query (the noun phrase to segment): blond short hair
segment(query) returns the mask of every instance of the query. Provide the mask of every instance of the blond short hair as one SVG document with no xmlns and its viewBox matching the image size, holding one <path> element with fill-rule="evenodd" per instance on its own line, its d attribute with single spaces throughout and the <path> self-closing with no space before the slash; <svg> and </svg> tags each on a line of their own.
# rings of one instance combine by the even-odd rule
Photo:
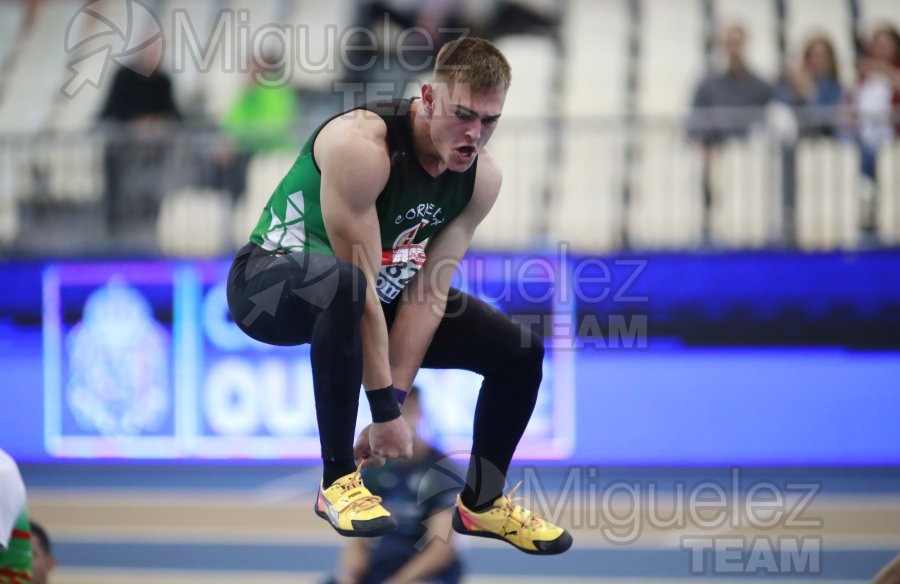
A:
<svg viewBox="0 0 900 584">
<path fill-rule="evenodd" d="M 482 38 L 464 37 L 444 44 L 437 55 L 434 73 L 435 79 L 449 83 L 465 83 L 474 91 L 508 90 L 511 82 L 511 68 L 505 56 L 490 42 Z"/>
</svg>

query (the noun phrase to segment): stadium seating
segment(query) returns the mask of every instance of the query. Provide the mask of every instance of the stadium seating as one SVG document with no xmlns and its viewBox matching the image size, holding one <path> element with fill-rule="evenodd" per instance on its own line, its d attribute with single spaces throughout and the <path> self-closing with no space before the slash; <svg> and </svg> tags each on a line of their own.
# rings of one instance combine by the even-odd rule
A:
<svg viewBox="0 0 900 584">
<path fill-rule="evenodd" d="M 797 239 L 800 247 L 806 249 L 834 249 L 842 247 L 854 247 L 858 239 L 860 200 L 859 155 L 853 144 L 822 138 L 824 139 L 802 141 L 797 147 Z"/>
<path fill-rule="evenodd" d="M 780 148 L 764 135 L 755 135 L 747 139 L 729 141 L 711 153 L 710 166 L 710 187 L 712 196 L 711 217 L 711 237 L 717 244 L 737 248 L 759 248 L 768 245 L 773 239 L 773 225 L 782 201 L 776 199 L 781 175 L 779 171 Z"/>
<path fill-rule="evenodd" d="M 865 38 L 876 24 L 900 25 L 896 0 L 608 0 L 519 0 L 527 9 L 559 25 L 558 34 L 514 34 L 495 39 L 513 65 L 514 79 L 500 128 L 489 147 L 505 169 L 501 196 L 474 242 L 481 249 L 519 249 L 564 238 L 581 251 L 615 250 L 622 247 L 681 248 L 699 245 L 707 234 L 714 245 L 735 248 L 761 248 L 783 241 L 785 185 L 780 142 L 793 138 L 775 127 L 710 152 L 709 163 L 710 210 L 705 210 L 701 151 L 685 139 L 684 122 L 698 80 L 722 59 L 712 40 L 725 23 L 739 22 L 748 30 L 748 60 L 755 71 L 774 83 L 784 59 L 798 57 L 810 35 L 825 32 L 836 46 L 842 80 L 849 88 L 855 77 L 854 31 Z M 106 22 L 84 17 L 80 0 L 45 0 L 31 27 L 24 30 L 25 6 L 20 2 L 0 2 L 0 182 L 0 240 L 14 240 L 22 217 L 16 215 L 33 202 L 100 206 L 104 189 L 104 136 L 93 131 L 116 68 L 127 61 L 129 46 L 115 46 L 113 62 L 82 61 L 80 73 L 101 79 L 100 87 L 86 86 L 71 96 L 62 91 L 72 77 L 71 65 L 94 50 L 90 43 L 67 48 L 67 34 L 76 40 L 105 32 Z M 153 33 L 157 21 L 168 44 L 162 67 L 171 74 L 176 102 L 189 121 L 215 125 L 247 81 L 247 48 L 227 25 L 255 33 L 274 23 L 282 27 L 267 45 L 278 49 L 276 35 L 289 40 L 291 84 L 304 94 L 300 135 L 332 114 L 334 83 L 344 78 L 341 34 L 356 22 L 357 0 L 156 0 L 128 17 L 126 1 L 105 0 L 97 4 L 115 25 L 131 21 L 130 43 Z M 878 229 L 882 243 L 896 245 L 899 238 L 895 145 L 882 152 L 876 189 L 859 180 L 859 156 L 851 142 L 813 141 L 797 145 L 795 230 L 798 244 L 806 249 L 832 249 L 859 244 L 860 201 L 869 190 L 878 197 Z M 275 184 L 293 160 L 293 153 L 260 156 L 250 165 L 247 191 L 239 197 L 230 220 L 233 244 L 243 241 Z M 187 184 L 201 184 L 212 141 L 179 139 L 189 151 L 179 152 L 178 176 L 161 181 L 164 190 Z M 487 19 L 499 3 L 461 2 L 462 13 Z M 203 67 L 204 50 L 210 41 L 220 42 Z M 187 203 L 168 201 L 166 213 Z M 404 94 L 414 96 L 417 88 L 409 84 Z"/>
<path fill-rule="evenodd" d="M 0 70 L 15 48 L 19 30 L 24 20 L 24 3 L 18 2 L 2 2 L 0 5 Z M 2 81 L 0 81 L 0 86 L 2 86 Z"/>
<path fill-rule="evenodd" d="M 679 132 L 652 130 L 643 133 L 638 143 L 628 177 L 631 195 L 626 220 L 631 245 L 640 248 L 660 249 L 685 248 L 699 245 L 702 240 L 702 158 L 699 146 L 687 142 Z"/>
<path fill-rule="evenodd" d="M 626 112 L 626 93 L 628 74 L 628 58 L 630 22 L 626 0 L 574 0 L 570 3 L 563 22 L 561 37 L 564 43 L 563 80 L 564 89 L 561 93 L 561 111 L 565 116 L 594 115 L 621 115 Z"/>
<path fill-rule="evenodd" d="M 47 190 L 46 194 L 51 200 L 77 202 L 89 202 L 99 200 L 104 190 L 103 153 L 105 142 L 102 135 L 95 134 L 75 135 L 68 134 L 65 138 L 51 137 L 36 142 L 35 146 L 32 171 L 45 177 Z"/>
<path fill-rule="evenodd" d="M 209 78 L 214 72 L 202 72 L 195 64 L 195 59 L 202 62 L 207 53 L 203 52 L 204 45 L 193 46 L 183 41 L 193 28 L 199 42 L 204 43 L 211 39 L 216 27 L 219 16 L 219 8 L 216 3 L 205 0 L 167 0 L 161 4 L 160 19 L 167 40 L 171 40 L 170 49 L 164 59 L 164 70 L 172 72 L 173 91 L 176 101 L 184 111 L 194 111 L 203 105 L 213 85 Z M 178 52 L 173 51 L 176 42 L 179 47 Z"/>
<path fill-rule="evenodd" d="M 339 49 L 341 40 L 341 34 L 354 24 L 355 6 L 351 0 L 336 0 L 325 2 L 317 0 L 300 0 L 290 3 L 290 8 L 285 16 L 285 21 L 298 28 L 297 42 L 302 46 L 295 48 L 295 54 L 303 57 L 294 59 L 293 83 L 298 87 L 311 90 L 328 91 L 333 90 L 333 84 L 341 79 L 345 71 Z"/>
<path fill-rule="evenodd" d="M 0 143 L 0 249 L 13 242 L 18 234 L 19 226 L 19 219 L 17 205 L 17 190 L 16 179 L 18 175 L 15 168 L 17 160 L 6 144 Z"/>
<path fill-rule="evenodd" d="M 878 173 L 878 197 L 877 201 L 878 219 L 878 231 L 883 243 L 894 245 L 900 244 L 900 143 L 895 143 L 884 147 L 879 154 L 877 169 Z"/>
<path fill-rule="evenodd" d="M 511 36 L 500 39 L 496 44 L 506 55 L 517 74 L 506 100 L 503 116 L 502 129 L 492 139 L 489 149 L 505 168 L 514 168 L 513 172 L 505 172 L 500 195 L 497 202 L 477 233 L 474 243 L 477 247 L 497 249 L 519 249 L 534 243 L 535 234 L 542 232 L 544 198 L 551 181 L 549 159 L 552 149 L 550 127 L 541 120 L 533 120 L 533 113 L 551 111 L 553 97 L 550 89 L 556 83 L 557 55 L 550 39 L 530 36 Z"/>
<path fill-rule="evenodd" d="M 637 113 L 646 116 L 680 116 L 686 113 L 691 102 L 695 86 L 704 73 L 704 56 L 703 49 L 706 30 L 699 0 L 641 0 L 640 5 L 641 12 L 639 36 L 641 48 L 638 69 L 638 92 L 636 102 Z"/>
<path fill-rule="evenodd" d="M 562 123 L 561 165 L 557 188 L 551 192 L 549 241 L 567 241 L 575 251 L 595 251 L 615 249 L 622 245 L 623 198 L 625 159 L 624 133 L 611 121 L 596 125 L 588 124 L 575 118 L 566 120 Z"/>
<path fill-rule="evenodd" d="M 228 248 L 226 230 L 221 227 L 230 224 L 230 205 L 221 192 L 210 190 L 188 188 L 176 191 L 165 197 L 161 206 L 157 223 L 157 239 L 161 252 L 166 255 L 185 257 L 199 257 L 214 256 L 224 253 Z"/>
<path fill-rule="evenodd" d="M 627 0 L 572 0 L 562 22 L 563 51 L 562 74 L 560 141 L 559 171 L 555 189 L 550 193 L 548 237 L 550 241 L 566 241 L 577 251 L 614 249 L 621 245 L 626 142 L 620 119 L 627 111 L 629 58 L 629 39 L 632 29 Z"/>
<path fill-rule="evenodd" d="M 249 70 L 251 54 L 251 47 L 241 46 L 241 40 L 230 34 L 221 34 L 222 44 L 220 49 L 214 52 L 214 61 L 208 72 L 203 73 L 204 79 L 203 83 L 205 88 L 204 101 L 209 116 L 214 120 L 221 119 L 238 96 L 242 87 L 249 82 Z M 264 26 L 280 21 L 279 4 L 276 0 L 230 0 L 225 8 L 232 11 L 238 24 L 247 27 L 247 31 L 258 31 Z M 218 17 L 223 18 L 223 13 L 219 13 Z"/>
<path fill-rule="evenodd" d="M 0 104 L 0 128 L 7 132 L 18 132 L 33 133 L 46 128 L 53 101 L 59 95 L 64 79 L 65 65 L 67 56 L 62 45 L 69 24 L 78 7 L 78 2 L 57 0 L 49 3 L 39 12 L 31 30 L 21 38 L 20 45 L 15 51 L 15 58 L 4 75 L 2 100 Z"/>
</svg>

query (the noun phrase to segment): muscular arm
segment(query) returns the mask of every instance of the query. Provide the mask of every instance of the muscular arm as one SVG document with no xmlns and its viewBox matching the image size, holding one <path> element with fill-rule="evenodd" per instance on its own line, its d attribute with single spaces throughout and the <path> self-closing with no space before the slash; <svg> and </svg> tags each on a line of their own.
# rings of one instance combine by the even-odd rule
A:
<svg viewBox="0 0 900 584">
<path fill-rule="evenodd" d="M 460 260 L 467 250 L 476 229 L 492 207 L 499 192 L 502 176 L 499 166 L 485 150 L 480 156 L 473 195 L 463 212 L 441 231 L 427 249 L 427 259 L 422 269 L 404 292 L 390 335 L 390 365 L 395 387 L 408 389 L 412 384 L 436 329 L 444 316 L 450 283 Z"/>
<path fill-rule="evenodd" d="M 336 258 L 354 263 L 365 275 L 367 284 L 365 306 L 361 321 L 361 330 L 363 353 L 363 383 L 366 389 L 377 389 L 392 385 L 388 354 L 388 332 L 375 287 L 381 259 L 381 237 L 375 202 L 389 177 L 390 167 L 384 139 L 384 122 L 349 115 L 329 123 L 317 137 L 314 154 L 321 171 L 321 201 L 324 224 Z"/>
</svg>

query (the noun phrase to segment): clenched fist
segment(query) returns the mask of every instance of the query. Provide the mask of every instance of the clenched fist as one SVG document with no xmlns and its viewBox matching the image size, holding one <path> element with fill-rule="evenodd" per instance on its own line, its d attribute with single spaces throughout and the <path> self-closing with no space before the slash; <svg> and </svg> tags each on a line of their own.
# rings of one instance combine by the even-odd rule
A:
<svg viewBox="0 0 900 584">
<path fill-rule="evenodd" d="M 406 459 L 412 456 L 413 435 L 409 426 L 402 417 L 387 422 L 370 424 L 363 429 L 354 447 L 354 456 L 357 460 L 364 459 L 363 468 L 382 466 L 386 459 Z"/>
</svg>

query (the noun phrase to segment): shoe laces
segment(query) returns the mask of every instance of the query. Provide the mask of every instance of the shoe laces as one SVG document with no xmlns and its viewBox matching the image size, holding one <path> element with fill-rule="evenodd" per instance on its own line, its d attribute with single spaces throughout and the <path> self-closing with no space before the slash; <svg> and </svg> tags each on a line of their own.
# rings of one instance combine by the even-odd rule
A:
<svg viewBox="0 0 900 584">
<path fill-rule="evenodd" d="M 504 496 L 502 509 L 507 513 L 509 518 L 516 521 L 514 512 L 519 508 L 519 515 L 522 526 L 529 529 L 535 529 L 539 528 L 543 525 L 544 521 L 543 517 L 519 504 L 519 502 L 525 503 L 524 497 L 519 496 L 515 497 L 513 496 L 516 491 L 521 485 L 523 481 L 520 481 Z"/>
<path fill-rule="evenodd" d="M 349 504 L 346 509 L 353 511 L 362 511 L 376 507 L 381 503 L 382 499 L 381 497 L 374 495 L 370 491 L 367 495 L 363 495 L 358 498 Z M 361 472 L 363 462 L 360 462 L 356 470 L 347 481 L 338 485 L 343 493 L 359 488 L 367 489 L 363 482 Z"/>
</svg>

